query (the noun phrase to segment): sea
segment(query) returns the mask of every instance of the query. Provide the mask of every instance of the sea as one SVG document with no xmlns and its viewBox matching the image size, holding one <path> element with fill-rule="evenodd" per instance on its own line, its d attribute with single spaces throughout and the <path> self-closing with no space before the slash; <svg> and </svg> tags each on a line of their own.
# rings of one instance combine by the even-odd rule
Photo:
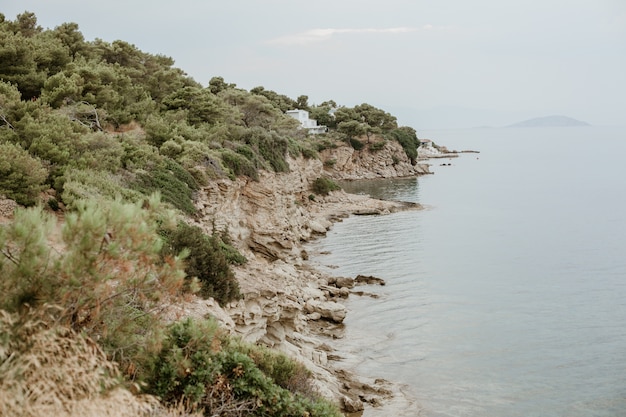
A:
<svg viewBox="0 0 626 417">
<path fill-rule="evenodd" d="M 325 238 L 313 244 L 314 261 L 337 276 L 371 275 L 385 279 L 387 285 L 358 288 L 372 295 L 348 297 L 345 337 L 338 341 L 339 350 L 345 353 L 344 367 L 361 375 L 397 382 L 412 404 L 395 409 L 368 407 L 362 416 L 481 417 L 603 417 L 626 416 L 626 127 L 553 127 L 549 128 L 484 128 L 417 132 L 419 136 L 451 149 L 480 151 L 451 158 L 428 160 L 434 174 L 406 179 L 362 181 L 343 184 L 346 190 L 379 198 L 421 203 L 425 209 L 380 216 L 354 216 L 334 225 Z"/>
</svg>

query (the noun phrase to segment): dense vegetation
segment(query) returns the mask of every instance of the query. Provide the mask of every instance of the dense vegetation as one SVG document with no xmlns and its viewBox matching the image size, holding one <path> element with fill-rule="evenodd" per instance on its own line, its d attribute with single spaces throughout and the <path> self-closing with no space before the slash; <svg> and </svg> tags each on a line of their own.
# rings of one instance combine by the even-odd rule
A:
<svg viewBox="0 0 626 417">
<path fill-rule="evenodd" d="M 147 392 L 159 396 L 164 404 L 210 415 L 286 415 L 338 416 L 336 408 L 313 396 L 306 370 L 282 356 L 229 339 L 210 321 L 187 321 L 166 326 L 163 320 L 164 306 L 178 302 L 191 292 L 226 303 L 241 296 L 231 266 L 245 261 L 222 231 L 208 235 L 183 220 L 195 212 L 194 199 L 198 189 L 214 179 L 244 176 L 257 181 L 259 170 L 289 171 L 288 156 L 315 158 L 318 151 L 344 141 L 361 148 L 373 135 L 400 142 L 411 159 L 418 144 L 414 129 L 398 127 L 395 117 L 366 103 L 350 109 L 331 101 L 309 106 L 307 95 L 293 99 L 261 87 L 247 91 L 214 76 L 205 88 L 175 66 L 172 58 L 145 53 L 125 41 L 86 41 L 75 23 L 65 23 L 51 30 L 40 27 L 34 14 L 26 12 L 11 21 L 0 13 L 0 194 L 25 207 L 16 211 L 12 224 L 0 226 L 0 389 L 9 399 L 0 401 L 0 415 L 44 415 L 61 403 L 66 411 L 97 393 L 109 395 L 136 382 Z M 48 352 L 43 345 L 60 343 L 79 359 L 89 358 L 94 367 L 89 385 L 63 367 L 70 366 L 59 358 L 46 361 L 36 373 L 29 367 Z M 330 133 L 310 138 L 285 111 L 294 108 L 309 110 L 311 117 L 330 128 Z M 41 382 L 47 372 L 59 374 L 52 380 L 73 387 L 68 397 L 45 400 L 59 394 L 58 384 Z M 321 177 L 312 190 L 322 195 L 337 188 L 335 184 Z M 148 400 L 132 407 L 132 416 L 155 405 Z M 63 211 L 64 222 L 59 222 L 53 211 Z M 28 388 L 18 381 L 31 381 Z"/>
<path fill-rule="evenodd" d="M 359 145 L 358 137 L 370 137 L 376 134 L 403 141 L 405 131 L 399 133 L 395 116 L 368 104 L 352 107 L 338 106 L 333 100 L 310 106 L 306 95 L 295 100 L 259 86 L 248 92 L 219 77 L 212 78 L 208 86 L 203 87 L 174 66 L 171 58 L 146 53 L 123 41 L 86 41 L 75 23 L 66 23 L 52 30 L 41 29 L 33 13 L 23 13 L 13 22 L 0 15 L 0 171 L 0 192 L 24 205 L 34 205 L 41 190 L 54 189 L 58 201 L 70 205 L 77 199 L 122 197 L 126 201 L 137 201 L 156 190 L 161 192 L 163 200 L 188 213 L 192 213 L 194 190 L 214 178 L 244 175 L 256 180 L 259 168 L 283 172 L 289 169 L 286 159 L 287 154 L 313 156 L 321 139 L 306 139 L 297 122 L 283 113 L 290 108 L 306 109 L 318 122 L 331 128 L 330 137 Z M 414 142 L 405 148 L 408 153 L 417 141 L 413 130 Z"/>
<path fill-rule="evenodd" d="M 186 294 L 197 289 L 222 301 L 238 297 L 238 290 L 227 267 L 229 262 L 244 262 L 243 258 L 218 236 L 205 236 L 196 228 L 175 223 L 176 215 L 154 196 L 145 204 L 111 201 L 81 200 L 60 225 L 55 216 L 39 207 L 17 210 L 13 222 L 0 228 L 0 392 L 0 415 L 50 415 L 104 415 L 101 408 L 90 414 L 80 407 L 94 399 L 117 398 L 115 392 L 124 387 L 143 386 L 143 392 L 160 397 L 162 407 L 184 407 L 185 413 L 200 412 L 206 415 L 339 416 L 336 407 L 315 396 L 307 370 L 282 355 L 232 339 L 218 329 L 217 324 L 209 319 L 166 324 L 167 306 L 183 302 Z M 122 397 L 123 406 L 133 408 L 135 415 L 149 415 L 135 411 L 142 404 L 128 403 L 128 398 Z M 177 255 L 177 248 L 183 248 L 182 256 Z"/>
</svg>

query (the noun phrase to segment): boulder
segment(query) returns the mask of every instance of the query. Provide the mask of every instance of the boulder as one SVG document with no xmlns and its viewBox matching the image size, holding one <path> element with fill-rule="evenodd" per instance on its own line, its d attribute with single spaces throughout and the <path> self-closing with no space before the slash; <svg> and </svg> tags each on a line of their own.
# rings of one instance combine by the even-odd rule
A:
<svg viewBox="0 0 626 417">
<path fill-rule="evenodd" d="M 364 406 L 362 402 L 358 399 L 354 399 L 347 396 L 342 396 L 341 401 L 341 405 L 343 410 L 348 413 L 356 413 L 364 411 Z"/>
<path fill-rule="evenodd" d="M 308 224 L 309 229 L 311 229 L 314 233 L 324 235 L 327 231 L 326 227 L 319 222 L 314 220 L 310 220 Z"/>
<path fill-rule="evenodd" d="M 355 279 L 355 283 L 358 285 L 380 285 L 382 286 L 386 284 L 384 280 L 383 279 L 372 276 L 358 275 Z"/>
<path fill-rule="evenodd" d="M 337 277 L 335 280 L 334 285 L 338 288 L 353 288 L 355 284 L 355 282 L 353 278 L 347 277 Z"/>
<path fill-rule="evenodd" d="M 331 301 L 325 301 L 313 300 L 311 299 L 306 302 L 305 308 L 308 313 L 319 313 L 321 317 L 325 319 L 330 320 L 336 323 L 342 323 L 345 318 L 347 314 L 346 307 L 338 303 Z"/>
</svg>

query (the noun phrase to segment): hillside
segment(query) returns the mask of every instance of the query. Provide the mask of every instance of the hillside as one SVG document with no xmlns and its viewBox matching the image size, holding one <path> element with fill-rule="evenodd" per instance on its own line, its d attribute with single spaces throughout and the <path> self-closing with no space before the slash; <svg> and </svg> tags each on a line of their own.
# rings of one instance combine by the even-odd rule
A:
<svg viewBox="0 0 626 417">
<path fill-rule="evenodd" d="M 523 121 L 507 126 L 508 127 L 563 127 L 586 126 L 590 126 L 587 122 L 580 121 L 566 116 L 554 115 L 553 116 L 539 117 Z"/>
<path fill-rule="evenodd" d="M 304 94 L 294 99 L 259 86 L 248 91 L 215 75 L 206 87 L 191 79 L 167 57 L 145 53 L 123 41 L 86 41 L 74 22 L 51 29 L 41 28 L 33 14 L 25 12 L 12 21 L 0 14 L 0 267 L 4 278 L 0 285 L 0 332 L 10 337 L 0 339 L 0 391 L 0 415 L 102 415 L 107 407 L 122 415 L 192 415 L 280 415 L 338 416 L 339 408 L 355 410 L 392 394 L 385 382 L 360 383 L 332 361 L 332 328 L 343 321 L 347 310 L 340 302 L 356 283 L 320 274 L 308 265 L 304 242 L 324 234 L 333 222 L 351 214 L 382 214 L 419 207 L 344 194 L 332 180 L 417 175 L 428 172 L 428 167 L 417 163 L 417 134 L 412 127 L 398 126 L 394 115 L 366 103 L 348 108 L 330 100 L 315 106 Z M 305 110 L 329 132 L 312 136 L 284 111 L 295 108 Z M 58 355 L 59 345 L 68 347 L 67 355 Z M 89 375 L 89 385 L 75 375 Z"/>
</svg>

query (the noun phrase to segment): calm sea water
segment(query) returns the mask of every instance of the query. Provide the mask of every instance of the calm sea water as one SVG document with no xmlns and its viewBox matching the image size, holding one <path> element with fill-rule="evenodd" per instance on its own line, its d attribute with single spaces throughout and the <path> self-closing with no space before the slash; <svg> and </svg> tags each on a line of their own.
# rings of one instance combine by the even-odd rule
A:
<svg viewBox="0 0 626 417">
<path fill-rule="evenodd" d="M 453 149 L 475 149 L 481 152 L 449 160 L 431 160 L 435 174 L 414 179 L 376 181 L 352 184 L 352 190 L 382 198 L 421 202 L 427 209 L 377 217 L 353 217 L 335 225 L 326 238 L 317 243 L 315 249 L 332 253 L 316 257 L 322 265 L 335 266 L 333 273 L 346 276 L 369 274 L 385 278 L 387 286 L 366 288 L 381 298 L 350 297 L 346 338 L 339 343 L 348 356 L 346 366 L 366 376 L 386 378 L 406 385 L 407 393 L 415 399 L 415 406 L 394 411 L 394 415 L 435 417 L 626 416 L 626 162 L 626 128 L 580 128 L 481 129 L 420 132 L 422 136 Z M 374 409 L 366 412 L 365 416 L 391 415 Z"/>
</svg>

